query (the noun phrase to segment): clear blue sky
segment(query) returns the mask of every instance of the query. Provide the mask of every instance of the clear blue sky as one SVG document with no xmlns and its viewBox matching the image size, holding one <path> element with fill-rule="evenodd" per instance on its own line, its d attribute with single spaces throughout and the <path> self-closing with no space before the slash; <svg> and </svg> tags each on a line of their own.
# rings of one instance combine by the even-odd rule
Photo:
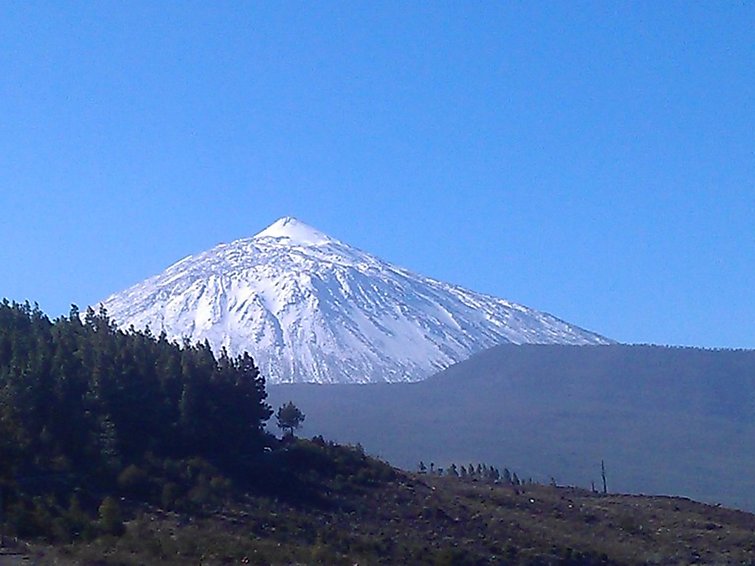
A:
<svg viewBox="0 0 755 566">
<path fill-rule="evenodd" d="M 33 2 L 8 0 L 0 5 L 0 297 L 37 301 L 51 317 L 67 312 L 71 302 L 84 306 L 156 273 L 182 257 L 226 241 L 255 234 L 280 216 L 292 215 L 340 239 L 417 272 L 519 302 L 622 341 L 755 348 L 755 2 L 683 2 Z"/>
</svg>

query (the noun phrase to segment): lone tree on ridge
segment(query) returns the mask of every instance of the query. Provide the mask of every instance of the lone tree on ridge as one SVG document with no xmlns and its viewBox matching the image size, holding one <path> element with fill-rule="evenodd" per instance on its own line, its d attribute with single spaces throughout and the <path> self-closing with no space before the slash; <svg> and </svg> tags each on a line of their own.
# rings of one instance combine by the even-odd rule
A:
<svg viewBox="0 0 755 566">
<path fill-rule="evenodd" d="M 295 430 L 297 430 L 305 419 L 305 416 L 299 408 L 290 401 L 278 408 L 276 415 L 277 425 L 287 436 L 293 436 Z"/>
</svg>

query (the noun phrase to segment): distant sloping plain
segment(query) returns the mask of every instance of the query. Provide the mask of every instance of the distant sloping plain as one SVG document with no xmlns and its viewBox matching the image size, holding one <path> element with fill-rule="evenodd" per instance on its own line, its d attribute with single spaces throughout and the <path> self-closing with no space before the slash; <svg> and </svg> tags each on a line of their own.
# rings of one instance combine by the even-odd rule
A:
<svg viewBox="0 0 755 566">
<path fill-rule="evenodd" d="M 537 345 L 503 345 L 485 351 L 420 383 L 345 385 L 296 384 L 268 386 L 270 404 L 276 407 L 291 399 L 307 415 L 300 435 L 318 435 L 345 443 L 361 443 L 368 452 L 404 469 L 416 469 L 420 461 L 440 467 L 485 463 L 514 471 L 522 478 L 568 485 L 602 488 L 601 460 L 605 461 L 608 489 L 613 492 L 677 495 L 755 512 L 755 351 L 695 349 L 637 345 L 579 346 Z"/>
</svg>

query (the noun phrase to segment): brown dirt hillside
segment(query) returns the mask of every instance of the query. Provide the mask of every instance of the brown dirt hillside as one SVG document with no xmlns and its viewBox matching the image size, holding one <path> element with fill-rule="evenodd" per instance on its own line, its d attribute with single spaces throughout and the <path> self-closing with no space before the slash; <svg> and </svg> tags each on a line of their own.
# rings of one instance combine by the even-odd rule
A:
<svg viewBox="0 0 755 566">
<path fill-rule="evenodd" d="M 362 479 L 337 477 L 320 484 L 321 491 L 314 497 L 260 496 L 248 495 L 202 513 L 186 514 L 143 507 L 136 510 L 123 536 L 63 547 L 38 548 L 36 557 L 40 563 L 91 564 L 533 564 L 755 564 L 755 515 L 697 503 L 683 498 L 596 494 L 582 489 L 533 485 L 515 487 L 426 475 L 390 472 L 381 467 L 364 474 Z"/>
</svg>

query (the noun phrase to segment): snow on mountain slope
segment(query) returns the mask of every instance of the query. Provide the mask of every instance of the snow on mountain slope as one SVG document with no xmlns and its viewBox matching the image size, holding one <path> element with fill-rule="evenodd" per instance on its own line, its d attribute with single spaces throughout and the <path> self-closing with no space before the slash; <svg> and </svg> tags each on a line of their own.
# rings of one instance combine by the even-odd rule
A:
<svg viewBox="0 0 755 566">
<path fill-rule="evenodd" d="M 165 331 L 170 339 L 208 340 L 214 350 L 224 347 L 233 355 L 249 350 L 269 382 L 359 382 L 419 380 L 491 346 L 503 343 L 546 343 L 597 344 L 611 341 L 544 313 L 412 273 L 334 239 L 291 217 L 280 219 L 254 237 L 235 241 L 183 259 L 163 272 L 105 300 L 103 304 L 120 327 L 150 328 L 155 334 Z"/>
</svg>

